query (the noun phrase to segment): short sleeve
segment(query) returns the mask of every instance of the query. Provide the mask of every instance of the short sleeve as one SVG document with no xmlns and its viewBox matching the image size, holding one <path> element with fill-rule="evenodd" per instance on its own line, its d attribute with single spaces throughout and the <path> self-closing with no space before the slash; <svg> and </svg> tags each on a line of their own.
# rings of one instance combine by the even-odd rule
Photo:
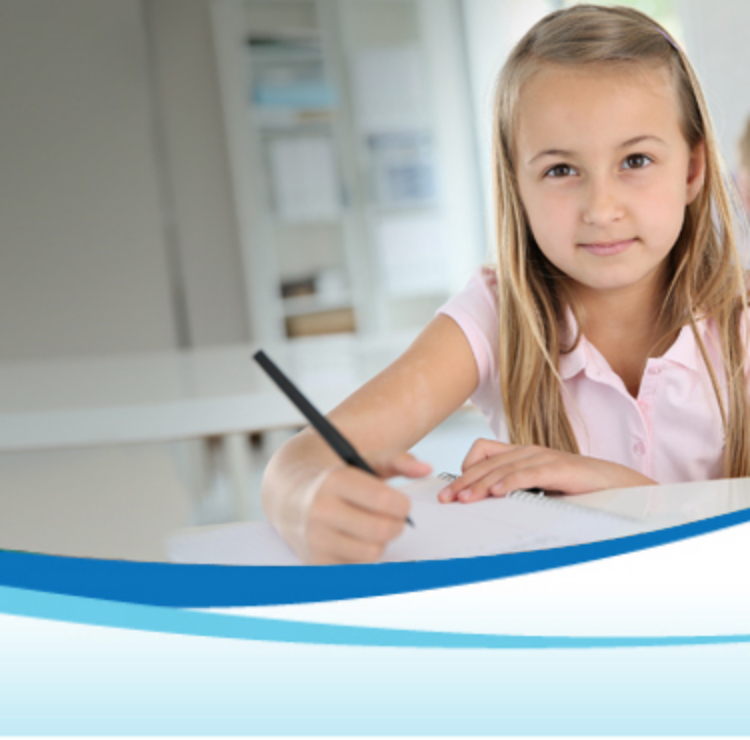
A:
<svg viewBox="0 0 750 740">
<path fill-rule="evenodd" d="M 447 301 L 436 313 L 447 315 L 456 322 L 467 338 L 476 362 L 479 376 L 479 383 L 471 399 L 488 420 L 491 428 L 499 439 L 507 436 L 502 406 L 498 373 L 498 334 L 499 328 L 497 286 L 497 279 L 493 268 L 484 267 L 474 272 L 464 289 Z"/>
<path fill-rule="evenodd" d="M 495 275 L 491 268 L 483 267 L 474 273 L 467 284 L 461 291 L 446 302 L 437 312 L 451 317 L 460 327 L 470 344 L 479 372 L 480 386 L 489 378 L 496 377 L 497 367 L 497 355 L 498 317 Z"/>
</svg>

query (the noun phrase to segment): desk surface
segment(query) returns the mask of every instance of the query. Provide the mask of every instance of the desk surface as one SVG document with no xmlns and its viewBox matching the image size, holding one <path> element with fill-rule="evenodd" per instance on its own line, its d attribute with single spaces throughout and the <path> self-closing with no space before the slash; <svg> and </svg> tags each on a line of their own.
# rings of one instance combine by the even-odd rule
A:
<svg viewBox="0 0 750 740">
<path fill-rule="evenodd" d="M 628 523 L 622 534 L 614 535 L 586 526 L 587 532 L 579 539 L 571 539 L 569 544 L 666 528 L 750 508 L 750 478 L 744 478 L 609 490 L 589 494 L 562 497 L 564 503 L 623 518 Z M 242 565 L 291 565 L 300 562 L 267 522 L 244 522 L 235 524 L 193 528 L 176 533 L 168 542 L 167 549 L 172 560 L 182 562 Z M 461 529 L 470 528 L 470 534 L 476 535 L 480 520 L 487 517 L 487 507 L 483 515 L 478 514 L 483 506 L 501 505 L 502 498 L 471 504 L 456 504 L 438 505 L 445 521 L 436 523 L 456 533 L 451 539 L 461 538 Z M 421 483 L 407 485 L 413 500 L 433 498 L 444 483 L 425 478 L 423 488 Z M 470 541 L 466 551 L 437 555 L 427 546 L 428 558 L 459 557 L 491 553 L 482 549 L 474 552 Z M 561 546 L 566 543 L 558 542 L 540 546 Z M 514 551 L 500 547 L 492 552 Z M 405 531 L 404 537 L 411 535 L 412 531 Z M 418 557 L 424 557 L 422 548 Z"/>
<path fill-rule="evenodd" d="M 170 440 L 288 427 L 305 423 L 297 411 L 250 358 L 259 347 L 248 344 L 183 351 L 173 351 L 27 362 L 0 363 L 0 451 Z M 296 340 L 264 349 L 325 413 L 401 354 L 415 336 L 410 333 L 374 338 L 340 335 Z"/>
<path fill-rule="evenodd" d="M 644 529 L 652 530 L 678 525 L 750 508 L 750 478 L 690 482 L 686 483 L 615 489 L 577 496 L 566 497 L 567 501 L 583 507 L 605 511 L 644 523 Z"/>
</svg>

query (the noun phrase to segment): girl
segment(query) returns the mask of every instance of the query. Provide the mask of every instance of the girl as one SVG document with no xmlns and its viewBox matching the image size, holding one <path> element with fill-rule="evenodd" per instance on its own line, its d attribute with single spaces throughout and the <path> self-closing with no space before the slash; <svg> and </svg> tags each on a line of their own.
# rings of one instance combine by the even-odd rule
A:
<svg viewBox="0 0 750 740">
<path fill-rule="evenodd" d="M 734 243 L 729 200 L 703 95 L 686 56 L 659 25 L 635 10 L 581 5 L 553 13 L 534 26 L 513 50 L 498 79 L 494 132 L 495 184 L 497 215 L 497 267 L 477 273 L 463 292 L 447 303 L 403 356 L 331 413 L 331 420 L 382 476 L 424 476 L 430 468 L 404 452 L 470 398 L 485 413 L 499 441 L 477 440 L 465 458 L 461 476 L 438 495 L 442 502 L 468 502 L 533 486 L 575 494 L 607 488 L 749 475 L 750 469 L 745 367 L 743 274 Z M 287 443 L 270 462 L 263 483 L 265 513 L 305 561 L 316 563 L 374 561 L 403 528 L 409 500 L 380 479 L 343 465 L 316 434 L 307 429 Z"/>
</svg>

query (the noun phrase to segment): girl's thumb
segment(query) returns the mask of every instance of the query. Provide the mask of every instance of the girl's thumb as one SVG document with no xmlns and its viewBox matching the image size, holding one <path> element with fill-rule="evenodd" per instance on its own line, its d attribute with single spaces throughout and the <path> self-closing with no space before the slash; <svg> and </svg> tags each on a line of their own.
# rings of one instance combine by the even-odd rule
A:
<svg viewBox="0 0 750 740">
<path fill-rule="evenodd" d="M 417 478 L 429 475 L 432 470 L 431 466 L 427 463 L 419 460 L 409 452 L 402 452 L 390 459 L 387 472 L 388 477 L 397 476 L 402 476 L 412 478 Z"/>
</svg>

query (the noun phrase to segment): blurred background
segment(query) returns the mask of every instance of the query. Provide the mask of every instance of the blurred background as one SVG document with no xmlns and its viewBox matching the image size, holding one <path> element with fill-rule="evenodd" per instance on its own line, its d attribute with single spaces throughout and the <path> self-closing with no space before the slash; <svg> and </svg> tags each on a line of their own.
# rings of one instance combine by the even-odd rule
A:
<svg viewBox="0 0 750 740">
<path fill-rule="evenodd" d="M 493 79 L 512 45 L 541 15 L 572 3 L 549 0 L 0 0 L 0 547 L 83 555 L 161 560 L 164 535 L 184 525 L 263 517 L 258 504 L 259 479 L 268 456 L 300 423 L 293 414 L 273 406 L 272 389 L 250 368 L 250 350 L 260 345 L 272 349 L 311 398 L 328 408 L 395 356 L 487 256 L 491 230 L 489 147 Z M 687 50 L 702 80 L 730 172 L 738 169 L 737 143 L 750 110 L 747 76 L 750 65 L 750 4 L 742 0 L 646 0 L 626 3 L 653 15 Z M 486 433 L 484 423 L 469 409 L 443 425 L 417 449 L 438 468 L 456 469 L 471 440 Z"/>
</svg>

